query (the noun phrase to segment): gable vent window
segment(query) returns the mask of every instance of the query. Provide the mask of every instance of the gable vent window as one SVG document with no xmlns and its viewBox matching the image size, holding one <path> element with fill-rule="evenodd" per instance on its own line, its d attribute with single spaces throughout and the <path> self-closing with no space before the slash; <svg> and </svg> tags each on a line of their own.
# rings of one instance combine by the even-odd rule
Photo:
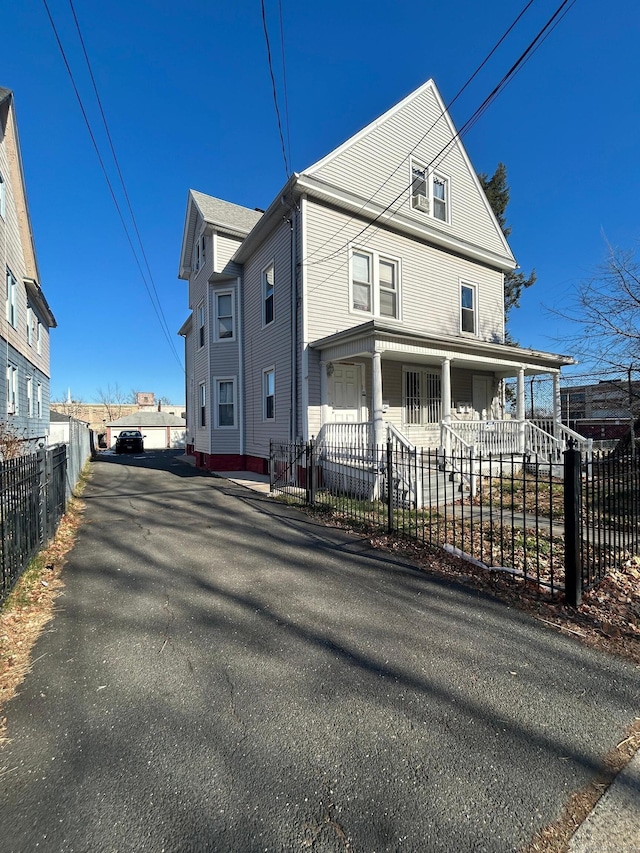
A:
<svg viewBox="0 0 640 853">
<path fill-rule="evenodd" d="M 411 168 L 411 205 L 413 209 L 445 223 L 450 223 L 450 182 L 448 178 L 440 173 L 437 173 L 431 169 L 414 162 Z"/>
</svg>

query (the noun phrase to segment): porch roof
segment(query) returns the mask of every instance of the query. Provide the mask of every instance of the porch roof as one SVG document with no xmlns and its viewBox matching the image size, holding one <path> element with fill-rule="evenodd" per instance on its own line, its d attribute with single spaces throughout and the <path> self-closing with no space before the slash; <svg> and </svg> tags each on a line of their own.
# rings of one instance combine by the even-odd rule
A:
<svg viewBox="0 0 640 853">
<path fill-rule="evenodd" d="M 441 335 L 433 336 L 404 326 L 400 327 L 374 319 L 312 342 L 309 346 L 322 353 L 323 360 L 336 360 L 379 352 L 387 359 L 427 361 L 436 362 L 448 358 L 462 366 L 487 369 L 507 376 L 516 373 L 522 366 L 528 374 L 557 372 L 562 368 L 576 363 L 570 356 L 528 349 L 471 338 Z"/>
</svg>

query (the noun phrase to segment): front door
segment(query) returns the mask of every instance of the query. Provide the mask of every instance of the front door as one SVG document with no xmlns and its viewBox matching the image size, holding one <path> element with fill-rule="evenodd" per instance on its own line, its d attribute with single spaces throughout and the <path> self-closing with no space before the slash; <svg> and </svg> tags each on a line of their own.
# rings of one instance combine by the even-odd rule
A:
<svg viewBox="0 0 640 853">
<path fill-rule="evenodd" d="M 362 372 L 362 366 L 358 364 L 346 364 L 334 363 L 330 384 L 330 402 L 333 412 L 331 420 L 335 422 L 360 422 L 362 418 L 362 395 L 363 391 Z"/>
<path fill-rule="evenodd" d="M 493 385 L 491 377 L 481 376 L 473 376 L 472 384 L 473 404 L 473 408 L 479 418 L 484 420 L 492 418 L 492 389 Z"/>
</svg>

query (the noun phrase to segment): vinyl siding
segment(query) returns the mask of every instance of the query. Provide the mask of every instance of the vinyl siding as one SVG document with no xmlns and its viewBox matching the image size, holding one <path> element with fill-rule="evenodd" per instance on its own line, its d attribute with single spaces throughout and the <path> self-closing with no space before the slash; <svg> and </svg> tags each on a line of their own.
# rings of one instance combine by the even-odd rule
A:
<svg viewBox="0 0 640 853">
<path fill-rule="evenodd" d="M 211 453 L 220 454 L 239 453 L 240 443 L 238 384 L 239 366 L 238 333 L 238 301 L 237 286 L 220 285 L 210 287 L 208 303 L 208 314 L 210 318 L 208 339 L 210 356 L 209 373 L 212 376 L 210 406 L 211 414 L 210 419 Z M 234 430 L 229 428 L 215 429 L 215 379 L 220 378 L 232 378 L 236 378 L 236 421 L 238 425 Z M 229 291 L 233 294 L 235 320 L 235 340 L 215 341 L 215 322 L 216 324 L 215 293 Z"/>
<path fill-rule="evenodd" d="M 0 217 L 0 273 L 1 277 L 0 339 L 6 348 L 5 358 L 1 371 L 0 416 L 5 420 L 5 416 L 18 432 L 25 430 L 27 436 L 41 436 L 47 433 L 49 419 L 50 357 L 49 328 L 32 305 L 34 316 L 40 321 L 41 353 L 37 352 L 36 338 L 29 346 L 27 337 L 28 297 L 24 281 L 25 277 L 37 279 L 37 270 L 30 237 L 26 201 L 23 194 L 20 167 L 17 151 L 17 142 L 13 124 L 13 114 L 10 110 L 4 136 L 0 121 L 0 171 L 4 179 L 5 199 L 5 215 Z M 18 368 L 18 416 L 7 416 L 6 405 L 6 360 Z M 34 390 L 39 382 L 42 388 L 42 417 L 27 419 L 26 376 L 32 376 Z M 6 319 L 6 270 L 8 266 L 16 280 L 16 327 L 12 326 Z"/>
<path fill-rule="evenodd" d="M 219 273 L 224 272 L 234 275 L 238 275 L 241 271 L 241 266 L 235 263 L 231 263 L 231 259 L 241 244 L 241 239 L 230 237 L 224 234 L 216 233 L 214 238 L 215 242 L 214 271 Z"/>
<path fill-rule="evenodd" d="M 413 209 L 410 203 L 411 159 L 426 167 L 453 138 L 450 125 L 441 115 L 442 106 L 432 87 L 428 85 L 401 107 L 377 122 L 369 131 L 326 162 L 308 171 L 316 177 L 336 187 L 343 188 L 365 199 L 371 198 L 384 207 L 388 205 L 412 218 L 447 234 L 455 236 L 504 256 L 506 252 L 499 227 L 488 210 L 481 190 L 469 165 L 459 141 L 454 142 L 443 157 L 436 160 L 434 167 L 450 180 L 450 225 Z"/>
<path fill-rule="evenodd" d="M 243 300 L 245 369 L 244 383 L 245 405 L 245 452 L 250 455 L 268 457 L 270 439 L 285 440 L 289 437 L 291 413 L 291 235 L 290 225 L 285 221 L 274 230 L 267 239 L 244 265 Z M 262 270 L 273 261 L 274 265 L 274 322 L 263 329 L 262 321 Z M 262 388 L 263 370 L 275 367 L 275 421 L 263 421 Z"/>
<path fill-rule="evenodd" d="M 350 311 L 350 274 L 349 251 L 343 247 L 347 241 L 353 241 L 353 246 L 398 259 L 400 266 L 400 318 L 398 326 L 433 335 L 442 334 L 464 337 L 460 331 L 460 279 L 477 285 L 477 306 L 478 338 L 487 341 L 503 341 L 503 278 L 501 272 L 449 253 L 382 228 L 368 230 L 360 236 L 364 222 L 349 218 L 342 212 L 309 201 L 307 208 L 307 308 L 309 320 L 309 340 L 313 341 L 367 321 L 372 316 L 363 312 Z"/>
</svg>

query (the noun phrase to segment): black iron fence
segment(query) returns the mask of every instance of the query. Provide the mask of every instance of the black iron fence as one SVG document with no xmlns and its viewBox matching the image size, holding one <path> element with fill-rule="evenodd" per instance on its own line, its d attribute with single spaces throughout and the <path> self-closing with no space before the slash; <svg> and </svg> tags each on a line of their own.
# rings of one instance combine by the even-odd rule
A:
<svg viewBox="0 0 640 853">
<path fill-rule="evenodd" d="M 465 452 L 450 454 L 437 450 L 409 448 L 395 442 L 354 450 L 348 445 L 313 442 L 271 443 L 270 461 L 271 489 L 293 502 L 312 505 L 369 528 L 406 535 L 430 547 L 438 547 L 491 568 L 508 570 L 552 595 L 563 592 L 570 603 L 578 604 L 581 592 L 631 555 L 640 553 L 639 465 L 635 459 L 620 459 L 610 455 L 583 465 L 578 451 L 567 451 L 563 465 L 550 465 L 522 455 L 486 456 Z"/>
<path fill-rule="evenodd" d="M 0 531 L 2 535 L 0 589 L 0 603 L 4 599 L 33 557 L 53 536 L 66 507 L 67 455 L 67 445 L 61 444 L 39 450 L 35 453 L 0 462 Z"/>
</svg>

